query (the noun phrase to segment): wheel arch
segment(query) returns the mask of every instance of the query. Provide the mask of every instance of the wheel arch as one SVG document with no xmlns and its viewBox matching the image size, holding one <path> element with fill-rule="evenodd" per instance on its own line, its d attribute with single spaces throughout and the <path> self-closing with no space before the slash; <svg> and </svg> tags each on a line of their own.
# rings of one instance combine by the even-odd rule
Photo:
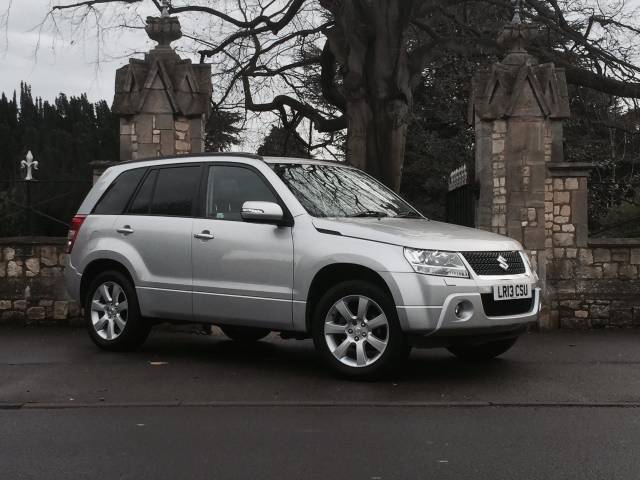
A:
<svg viewBox="0 0 640 480">
<path fill-rule="evenodd" d="M 85 298 L 87 291 L 86 291 L 94 277 L 101 272 L 108 270 L 114 270 L 119 272 L 126 276 L 134 287 L 135 289 L 135 282 L 133 281 L 133 277 L 125 265 L 113 259 L 97 259 L 90 262 L 83 270 L 80 288 L 80 299 L 84 307 Z"/>
<path fill-rule="evenodd" d="M 342 281 L 357 280 L 367 281 L 383 289 L 395 303 L 395 299 L 389 286 L 380 274 L 371 268 L 359 264 L 349 263 L 334 263 L 325 266 L 318 271 L 311 282 L 307 295 L 305 318 L 307 332 L 311 332 L 311 323 L 313 312 L 323 293 L 332 286 Z"/>
</svg>

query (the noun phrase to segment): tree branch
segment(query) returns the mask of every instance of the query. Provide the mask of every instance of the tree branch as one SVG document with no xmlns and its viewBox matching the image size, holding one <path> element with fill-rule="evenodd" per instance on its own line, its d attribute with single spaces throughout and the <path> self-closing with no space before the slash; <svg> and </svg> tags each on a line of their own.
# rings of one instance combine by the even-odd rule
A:
<svg viewBox="0 0 640 480">
<path fill-rule="evenodd" d="M 300 9 L 306 0 L 291 0 L 285 13 L 279 20 L 273 22 L 273 15 L 260 15 L 252 20 L 246 21 L 239 20 L 211 7 L 196 6 L 169 7 L 169 13 L 172 14 L 186 12 L 197 12 L 206 13 L 217 17 L 226 22 L 243 29 L 253 29 L 262 24 L 274 34 L 278 33 L 283 27 L 287 26 Z M 98 0 L 101 1 L 110 1 L 108 0 Z"/>
<path fill-rule="evenodd" d="M 286 95 L 278 95 L 274 97 L 272 101 L 265 103 L 255 103 L 252 97 L 248 77 L 248 75 L 243 75 L 242 79 L 245 98 L 245 107 L 249 110 L 257 112 L 277 111 L 284 123 L 289 123 L 286 113 L 285 107 L 289 107 L 298 114 L 313 121 L 318 132 L 332 132 L 344 129 L 347 126 L 345 117 L 334 118 L 329 119 L 324 117 L 313 107 Z"/>
<path fill-rule="evenodd" d="M 77 3 L 62 5 L 54 5 L 51 10 L 60 10 L 72 8 L 83 7 L 90 7 L 98 4 L 115 3 L 125 3 L 129 4 L 138 3 L 144 0 L 85 0 Z"/>
</svg>

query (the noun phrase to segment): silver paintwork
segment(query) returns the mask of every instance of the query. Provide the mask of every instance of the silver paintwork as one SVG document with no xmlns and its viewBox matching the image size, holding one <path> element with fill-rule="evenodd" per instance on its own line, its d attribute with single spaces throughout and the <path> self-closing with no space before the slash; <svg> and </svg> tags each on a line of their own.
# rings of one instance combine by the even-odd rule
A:
<svg viewBox="0 0 640 480">
<path fill-rule="evenodd" d="M 310 216 L 270 167 L 269 163 L 293 163 L 336 164 L 329 162 L 275 158 L 256 159 L 233 156 L 197 156 L 143 161 L 116 165 L 105 171 L 84 200 L 78 213 L 87 215 L 112 181 L 126 169 L 181 163 L 233 163 L 251 167 L 259 171 L 272 186 L 293 219 L 293 226 L 249 221 L 128 215 L 88 215 L 78 235 L 65 272 L 68 289 L 74 298 L 79 299 L 82 272 L 95 260 L 106 259 L 118 262 L 126 268 L 134 281 L 142 314 L 150 317 L 263 327 L 276 330 L 307 331 L 307 300 L 312 280 L 323 268 L 338 264 L 358 265 L 374 272 L 385 282 L 394 300 L 402 330 L 434 336 L 467 328 L 490 330 L 495 327 L 536 322 L 540 304 L 538 288 L 532 310 L 526 314 L 489 318 L 483 312 L 480 293 L 490 293 L 493 285 L 504 283 L 527 283 L 534 289 L 538 279 L 526 264 L 525 274 L 482 277 L 471 271 L 470 278 L 448 278 L 415 273 L 403 255 L 403 247 L 459 251 L 481 251 L 522 250 L 521 245 L 513 239 L 488 232 L 424 219 L 404 218 L 317 218 Z M 472 315 L 463 321 L 455 318 L 455 307 L 460 300 L 468 300 L 474 307 Z"/>
<path fill-rule="evenodd" d="M 324 328 L 324 337 L 330 352 L 342 363 L 351 367 L 364 367 L 375 363 L 382 355 L 386 349 L 389 337 L 389 326 L 387 318 L 381 307 L 373 300 L 363 295 L 351 295 L 340 299 L 331 307 L 325 319 Z M 353 304 L 356 308 L 355 313 L 352 309 Z"/>
<path fill-rule="evenodd" d="M 126 326 L 128 313 L 128 301 L 125 293 L 121 286 L 116 282 L 111 281 L 103 283 L 97 287 L 92 296 L 92 300 L 90 310 L 90 314 L 93 327 L 96 333 L 102 338 L 106 340 L 114 340 L 120 336 Z"/>
</svg>

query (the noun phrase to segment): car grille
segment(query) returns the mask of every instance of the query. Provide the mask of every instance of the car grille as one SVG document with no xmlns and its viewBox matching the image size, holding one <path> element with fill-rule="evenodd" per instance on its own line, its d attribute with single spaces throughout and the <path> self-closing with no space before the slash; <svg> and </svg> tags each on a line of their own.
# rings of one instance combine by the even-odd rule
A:
<svg viewBox="0 0 640 480">
<path fill-rule="evenodd" d="M 524 263 L 520 254 L 518 251 L 484 251 L 480 252 L 462 252 L 462 254 L 477 275 L 509 275 L 522 274 L 526 271 Z M 497 260 L 501 256 L 509 267 L 506 269 L 502 268 L 501 263 Z"/>
<path fill-rule="evenodd" d="M 482 302 L 486 317 L 494 317 L 514 315 L 523 314 L 531 311 L 536 293 L 538 292 L 534 291 L 532 297 L 533 298 L 496 301 L 493 298 L 493 294 L 481 294 Z"/>
</svg>

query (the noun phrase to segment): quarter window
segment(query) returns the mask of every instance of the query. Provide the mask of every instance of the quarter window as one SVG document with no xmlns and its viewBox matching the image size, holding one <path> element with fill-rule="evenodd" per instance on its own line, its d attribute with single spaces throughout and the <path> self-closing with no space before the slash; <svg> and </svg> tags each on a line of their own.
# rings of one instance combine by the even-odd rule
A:
<svg viewBox="0 0 640 480">
<path fill-rule="evenodd" d="M 126 171 L 120 174 L 112 183 L 109 187 L 106 192 L 96 205 L 93 211 L 94 214 L 113 215 L 120 215 L 124 210 L 127 204 L 147 168 L 139 168 Z"/>
<path fill-rule="evenodd" d="M 209 167 L 207 186 L 206 206 L 205 217 L 224 220 L 241 220 L 241 208 L 245 201 L 262 201 L 278 203 L 277 198 L 262 178 L 254 171 L 244 167 L 219 165 Z"/>
</svg>

